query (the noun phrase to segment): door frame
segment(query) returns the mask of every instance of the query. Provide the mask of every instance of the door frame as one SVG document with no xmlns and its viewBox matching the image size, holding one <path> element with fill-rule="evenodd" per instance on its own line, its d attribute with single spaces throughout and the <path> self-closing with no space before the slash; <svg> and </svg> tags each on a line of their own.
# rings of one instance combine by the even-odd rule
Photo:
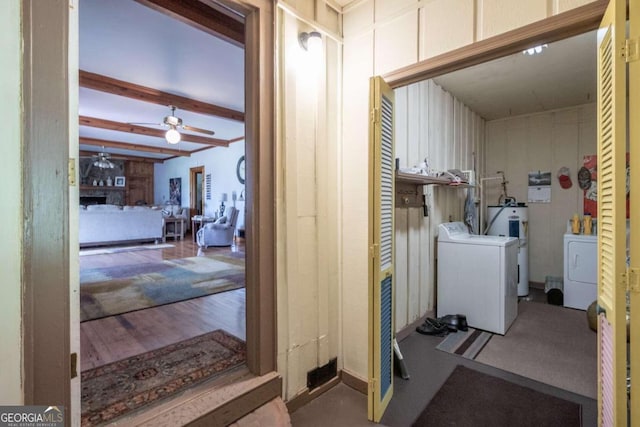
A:
<svg viewBox="0 0 640 427">
<path fill-rule="evenodd" d="M 599 0 L 504 33 L 485 39 L 393 71 L 381 76 L 393 89 L 439 76 L 451 72 L 520 52 L 533 46 L 557 41 L 597 29 L 609 0 Z"/>
<path fill-rule="evenodd" d="M 197 175 L 202 173 L 202 185 L 200 193 L 202 203 L 201 207 L 203 207 L 204 200 L 205 194 L 205 170 L 204 166 L 198 166 L 190 168 L 190 197 L 189 208 L 190 210 L 189 215 L 190 219 L 195 214 L 192 210 L 194 205 L 195 207 L 197 203 Z M 201 211 L 200 214 L 204 214 Z M 194 232 L 194 230 L 191 231 Z"/>
<path fill-rule="evenodd" d="M 66 0 L 23 0 L 22 7 L 24 128 L 22 141 L 23 163 L 22 185 L 24 217 L 22 231 L 23 254 L 22 347 L 24 404 L 63 405 L 74 419 L 79 416 L 79 393 L 71 397 L 71 331 L 78 329 L 80 325 L 70 320 L 70 309 L 74 304 L 70 292 L 71 268 L 78 268 L 70 254 L 77 249 L 77 233 L 68 232 L 78 225 L 70 223 L 69 200 L 73 184 L 69 183 L 70 168 L 78 159 L 70 159 L 70 135 L 77 134 L 78 122 L 67 110 L 70 100 L 77 96 L 77 82 L 70 82 L 69 73 L 70 38 L 77 40 L 77 28 L 70 25 L 70 10 L 79 2 Z M 246 195 L 246 257 L 247 366 L 253 374 L 262 375 L 276 370 L 275 215 L 274 3 L 269 0 L 224 0 L 226 4 L 245 16 L 245 61 Z"/>
<path fill-rule="evenodd" d="M 383 75 L 383 80 L 393 89 L 440 76 L 455 71 L 520 52 L 530 47 L 564 39 L 598 29 L 607 6 L 610 0 L 598 0 L 593 2 L 504 33 L 485 39 L 393 71 Z M 368 348 L 369 360 L 374 356 L 375 350 L 370 343 Z"/>
</svg>

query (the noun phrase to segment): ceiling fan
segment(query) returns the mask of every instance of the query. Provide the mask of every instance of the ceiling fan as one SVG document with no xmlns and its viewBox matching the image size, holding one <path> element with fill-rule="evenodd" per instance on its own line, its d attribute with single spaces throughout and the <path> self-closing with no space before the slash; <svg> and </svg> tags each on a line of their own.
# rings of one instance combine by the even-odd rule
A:
<svg viewBox="0 0 640 427">
<path fill-rule="evenodd" d="M 111 155 L 103 151 L 96 154 L 92 156 L 93 166 L 103 169 L 109 168 L 110 169 L 114 168 L 114 164 L 110 161 Z M 104 146 L 103 149 L 104 151 Z"/>
<path fill-rule="evenodd" d="M 171 110 L 170 115 L 165 116 L 162 123 L 131 123 L 129 124 L 144 125 L 151 125 L 167 127 L 169 128 L 165 134 L 165 138 L 169 144 L 177 144 L 181 139 L 181 135 L 178 129 L 210 135 L 214 135 L 215 132 L 210 130 L 199 128 L 183 124 L 182 119 L 176 116 L 175 113 L 176 107 L 172 105 L 168 105 Z"/>
</svg>

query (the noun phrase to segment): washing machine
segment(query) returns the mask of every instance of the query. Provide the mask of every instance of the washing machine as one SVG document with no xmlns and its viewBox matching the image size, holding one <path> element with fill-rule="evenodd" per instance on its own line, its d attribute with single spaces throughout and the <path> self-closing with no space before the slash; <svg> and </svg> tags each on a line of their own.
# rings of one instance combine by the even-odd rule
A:
<svg viewBox="0 0 640 427">
<path fill-rule="evenodd" d="M 518 239 L 513 237 L 477 235 L 469 233 L 462 221 L 439 224 L 437 264 L 437 316 L 441 317 L 448 314 L 463 314 L 467 316 L 467 322 L 471 327 L 504 335 L 517 316 L 518 293 L 517 288 L 517 271 Z"/>
</svg>

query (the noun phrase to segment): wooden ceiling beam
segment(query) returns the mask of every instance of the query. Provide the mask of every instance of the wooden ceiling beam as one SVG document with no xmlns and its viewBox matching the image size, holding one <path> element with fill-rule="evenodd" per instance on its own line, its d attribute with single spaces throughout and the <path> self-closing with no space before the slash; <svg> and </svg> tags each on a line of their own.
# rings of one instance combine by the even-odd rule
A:
<svg viewBox="0 0 640 427">
<path fill-rule="evenodd" d="M 166 131 L 131 124 L 84 116 L 79 116 L 79 122 L 80 126 L 88 126 L 116 131 L 132 133 L 146 136 L 159 137 L 164 139 Z M 203 144 L 213 146 L 222 146 L 227 147 L 230 143 L 226 140 L 204 137 L 180 132 L 182 141 Z"/>
<path fill-rule="evenodd" d="M 244 23 L 237 20 L 224 13 L 209 6 L 198 0 L 136 0 L 137 2 L 171 17 L 214 36 L 221 38 L 239 47 L 244 47 L 245 41 L 245 33 Z"/>
<path fill-rule="evenodd" d="M 144 145 L 115 141 L 92 138 L 80 137 L 79 142 L 80 144 L 113 148 L 152 153 L 175 156 L 182 156 L 189 157 L 191 153 L 187 151 L 172 149 L 161 147 L 152 147 Z"/>
<path fill-rule="evenodd" d="M 116 79 L 106 76 L 81 70 L 79 72 L 79 83 L 81 87 L 87 88 L 160 105 L 167 106 L 172 105 L 180 109 L 203 114 L 215 116 L 237 121 L 244 122 L 245 118 L 244 112 L 192 99 L 132 83 Z"/>
<path fill-rule="evenodd" d="M 111 160 L 125 160 L 141 162 L 148 163 L 163 163 L 165 159 L 153 158 L 139 156 L 111 154 Z M 80 150 L 79 153 L 79 157 L 91 157 L 96 154 L 96 152 Z"/>
</svg>

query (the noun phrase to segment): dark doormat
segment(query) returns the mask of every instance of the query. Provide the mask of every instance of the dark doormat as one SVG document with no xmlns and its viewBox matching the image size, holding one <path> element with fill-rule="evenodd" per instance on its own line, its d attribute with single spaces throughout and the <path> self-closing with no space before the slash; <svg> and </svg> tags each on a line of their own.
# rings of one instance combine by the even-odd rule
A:
<svg viewBox="0 0 640 427">
<path fill-rule="evenodd" d="M 415 427 L 432 426 L 533 426 L 561 426 L 566 427 L 581 426 L 581 405 L 525 387 L 458 365 L 414 423 Z"/>
<path fill-rule="evenodd" d="M 142 407 L 170 397 L 174 397 L 188 388 L 203 381 L 214 378 L 223 372 L 244 364 L 246 357 L 246 343 L 220 329 L 175 344 L 82 372 L 81 377 L 81 426 L 86 427 L 102 425 L 122 416 L 127 415 Z"/>
</svg>

